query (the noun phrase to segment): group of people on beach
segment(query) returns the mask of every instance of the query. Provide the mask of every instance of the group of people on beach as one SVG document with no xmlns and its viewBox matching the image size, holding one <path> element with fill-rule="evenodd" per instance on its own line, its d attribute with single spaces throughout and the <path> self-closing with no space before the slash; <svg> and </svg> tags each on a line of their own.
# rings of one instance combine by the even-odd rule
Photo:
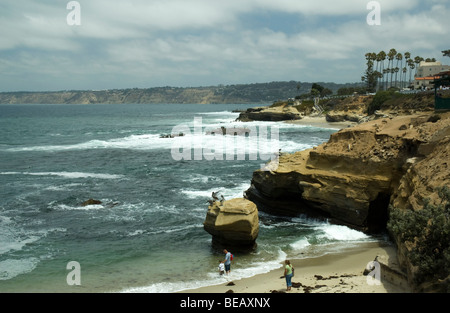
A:
<svg viewBox="0 0 450 313">
<path fill-rule="evenodd" d="M 229 275 L 231 270 L 231 265 L 232 255 L 227 249 L 223 249 L 223 253 L 225 253 L 225 259 L 219 261 L 219 271 L 220 275 L 226 274 Z M 292 287 L 292 278 L 294 275 L 294 268 L 292 264 L 291 264 L 289 260 L 285 260 L 284 275 L 286 281 L 287 291 L 290 291 Z"/>
</svg>

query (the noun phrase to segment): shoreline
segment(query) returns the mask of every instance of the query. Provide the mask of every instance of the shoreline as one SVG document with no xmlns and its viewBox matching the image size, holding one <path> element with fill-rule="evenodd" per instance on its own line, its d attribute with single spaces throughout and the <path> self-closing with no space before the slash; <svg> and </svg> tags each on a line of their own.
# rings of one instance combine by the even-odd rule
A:
<svg viewBox="0 0 450 313">
<path fill-rule="evenodd" d="M 295 275 L 292 279 L 293 286 L 290 291 L 286 291 L 286 283 L 283 276 L 284 262 L 280 263 L 280 267 L 267 273 L 259 274 L 245 278 L 233 278 L 233 263 L 232 266 L 231 275 L 227 278 L 227 282 L 214 285 L 179 291 L 178 293 L 285 293 L 408 293 L 412 290 L 405 286 L 404 282 L 393 282 L 381 277 L 380 284 L 376 284 L 363 274 L 368 263 L 375 260 L 378 256 L 389 259 L 391 263 L 397 264 L 396 248 L 390 243 L 382 241 L 360 243 L 355 247 L 346 248 L 338 252 L 330 252 L 324 255 L 290 260 L 295 269 Z M 305 116 L 301 120 L 283 121 L 284 123 L 333 129 L 339 130 L 352 127 L 359 124 L 351 121 L 339 122 L 327 122 L 325 116 Z"/>
<path fill-rule="evenodd" d="M 306 116 L 299 120 L 285 121 L 283 122 L 285 123 L 299 125 L 311 126 L 325 128 L 336 129 L 340 130 L 341 129 L 352 127 L 358 124 L 359 123 L 349 121 L 341 122 L 330 122 L 326 121 L 326 117 L 324 116 Z"/>
<path fill-rule="evenodd" d="M 293 285 L 291 291 L 286 291 L 286 283 L 283 275 L 284 267 L 280 262 L 280 268 L 263 274 L 258 274 L 252 277 L 233 280 L 233 263 L 231 273 L 226 283 L 181 291 L 177 293 L 274 293 L 410 293 L 410 289 L 399 284 L 395 284 L 385 279 L 382 272 L 379 285 L 373 283 L 363 273 L 368 263 L 374 260 L 377 256 L 390 258 L 396 264 L 396 248 L 390 244 L 379 242 L 368 242 L 337 253 L 332 253 L 317 257 L 290 260 L 295 269 L 295 275 L 292 279 Z"/>
</svg>

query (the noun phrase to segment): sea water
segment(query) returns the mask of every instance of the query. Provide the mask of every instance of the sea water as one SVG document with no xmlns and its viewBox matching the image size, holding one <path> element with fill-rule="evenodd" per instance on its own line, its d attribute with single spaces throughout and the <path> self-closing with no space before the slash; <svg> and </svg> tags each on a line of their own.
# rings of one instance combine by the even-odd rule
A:
<svg viewBox="0 0 450 313">
<path fill-rule="evenodd" d="M 161 134 L 170 134 L 176 125 L 192 126 L 200 117 L 203 127 L 201 137 L 194 130 L 183 138 L 207 148 L 221 144 L 222 136 L 206 136 L 203 131 L 223 127 L 278 127 L 277 146 L 284 152 L 293 152 L 310 148 L 325 142 L 338 129 L 269 122 L 235 123 L 238 116 L 233 110 L 244 109 L 249 105 L 151 104 L 118 105 L 0 105 L 0 292 L 173 292 L 223 283 L 225 278 L 219 276 L 217 266 L 225 255 L 211 245 L 211 236 L 202 228 L 212 192 L 218 192 L 228 199 L 241 197 L 250 184 L 253 172 L 261 167 L 261 159 L 225 160 L 175 160 L 173 156 L 174 138 L 162 138 Z M 238 279 L 280 268 L 283 259 L 310 257 L 337 251 L 375 239 L 355 230 L 302 216 L 287 218 L 272 216 L 260 211 L 260 229 L 256 250 L 235 255 L 230 279 Z M 79 284 L 68 284 L 68 276 L 73 274 L 67 266 L 72 261 L 79 263 Z M 83 202 L 91 198 L 101 200 L 102 204 L 82 206 Z"/>
</svg>

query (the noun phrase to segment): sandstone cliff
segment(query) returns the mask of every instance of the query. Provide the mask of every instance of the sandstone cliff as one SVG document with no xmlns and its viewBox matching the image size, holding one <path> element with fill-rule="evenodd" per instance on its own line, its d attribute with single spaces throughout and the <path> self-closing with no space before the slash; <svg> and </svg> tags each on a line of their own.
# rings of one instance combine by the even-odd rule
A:
<svg viewBox="0 0 450 313">
<path fill-rule="evenodd" d="M 302 114 L 294 107 L 284 104 L 285 105 L 273 107 L 275 106 L 264 107 L 250 108 L 240 114 L 237 120 L 242 122 L 255 121 L 281 121 L 298 120 L 302 118 Z"/>
<path fill-rule="evenodd" d="M 294 215 L 305 213 L 316 216 L 323 216 L 335 222 L 368 232 L 375 232 L 385 229 L 389 216 L 389 205 L 397 209 L 408 210 L 420 210 L 425 198 L 437 199 L 436 187 L 450 185 L 450 169 L 448 165 L 450 153 L 450 113 L 435 114 L 431 112 L 375 120 L 342 130 L 332 135 L 329 141 L 315 148 L 291 154 L 282 154 L 278 161 L 278 168 L 272 171 L 254 171 L 251 188 L 246 192 L 246 197 L 256 203 L 259 209 L 268 211 L 273 214 Z M 411 275 L 415 274 L 408 259 L 409 247 L 397 238 L 393 238 L 398 244 L 399 258 L 403 267 Z"/>
</svg>

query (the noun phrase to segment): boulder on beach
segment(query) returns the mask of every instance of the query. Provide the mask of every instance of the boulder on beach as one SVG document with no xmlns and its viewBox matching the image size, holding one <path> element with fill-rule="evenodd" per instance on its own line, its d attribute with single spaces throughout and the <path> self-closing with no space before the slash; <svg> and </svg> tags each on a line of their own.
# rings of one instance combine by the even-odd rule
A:
<svg viewBox="0 0 450 313">
<path fill-rule="evenodd" d="M 243 198 L 238 198 L 236 199 L 228 200 L 223 202 L 215 201 L 209 206 L 204 223 L 204 229 L 213 236 L 213 243 L 222 244 L 228 247 L 232 246 L 237 247 L 254 247 L 259 231 L 259 219 L 257 206 L 252 202 Z"/>
</svg>

